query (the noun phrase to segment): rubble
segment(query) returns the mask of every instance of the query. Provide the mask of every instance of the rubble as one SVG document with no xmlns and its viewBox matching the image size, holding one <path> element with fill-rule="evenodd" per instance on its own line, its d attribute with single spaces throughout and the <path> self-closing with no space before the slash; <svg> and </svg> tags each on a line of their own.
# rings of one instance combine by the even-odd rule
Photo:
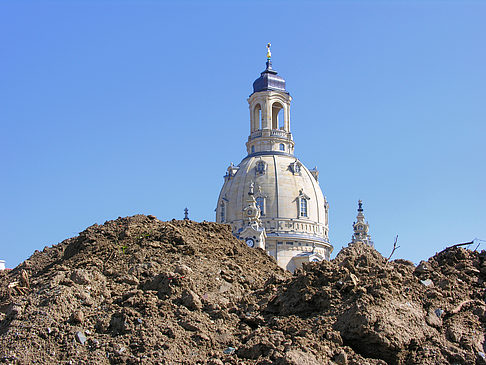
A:
<svg viewBox="0 0 486 365">
<path fill-rule="evenodd" d="M 486 252 L 475 252 L 459 247 L 450 248 L 417 265 L 405 260 L 386 261 L 373 247 L 357 243 L 343 249 L 334 260 L 307 264 L 293 275 L 283 270 L 262 249 L 251 249 L 233 237 L 228 226 L 209 222 L 174 221 L 162 222 L 151 216 L 138 215 L 91 226 L 77 236 L 38 252 L 12 271 L 0 272 L 0 363 L 151 364 L 163 363 L 194 364 L 440 364 L 485 364 L 486 280 Z"/>
</svg>

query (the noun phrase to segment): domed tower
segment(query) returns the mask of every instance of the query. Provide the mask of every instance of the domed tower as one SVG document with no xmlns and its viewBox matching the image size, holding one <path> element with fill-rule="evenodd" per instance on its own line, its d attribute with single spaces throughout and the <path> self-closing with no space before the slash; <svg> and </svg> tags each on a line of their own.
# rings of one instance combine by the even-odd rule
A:
<svg viewBox="0 0 486 365">
<path fill-rule="evenodd" d="M 317 169 L 308 170 L 294 154 L 294 143 L 290 129 L 290 104 L 292 99 L 285 87 L 285 81 L 272 67 L 270 48 L 268 43 L 266 68 L 253 84 L 253 92 L 248 99 L 250 114 L 250 134 L 246 143 L 247 155 L 238 166 L 230 165 L 224 178 L 224 184 L 220 193 L 216 210 L 216 222 L 230 224 L 234 235 L 243 240 L 253 247 L 263 247 L 269 255 L 274 256 L 281 267 L 293 271 L 305 262 L 328 259 L 333 248 L 329 241 L 328 214 L 329 206 L 319 186 Z M 252 213 L 251 206 L 253 202 L 259 211 L 259 217 L 247 216 Z"/>
<path fill-rule="evenodd" d="M 357 221 L 353 223 L 353 229 L 354 233 L 353 234 L 351 243 L 362 242 L 373 246 L 373 242 L 369 233 L 369 225 L 367 221 L 365 221 L 365 217 L 363 213 L 362 202 L 360 199 L 358 202 L 358 210 Z"/>
</svg>

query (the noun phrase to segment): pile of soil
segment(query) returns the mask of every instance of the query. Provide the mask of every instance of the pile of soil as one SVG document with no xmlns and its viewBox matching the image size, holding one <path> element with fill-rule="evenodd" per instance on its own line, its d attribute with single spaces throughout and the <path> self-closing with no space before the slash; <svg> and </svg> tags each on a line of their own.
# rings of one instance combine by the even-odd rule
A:
<svg viewBox="0 0 486 365">
<path fill-rule="evenodd" d="M 386 261 L 373 247 L 357 244 L 343 249 L 334 260 L 308 264 L 293 275 L 277 266 L 275 260 L 259 249 L 251 249 L 232 236 L 229 226 L 205 222 L 180 221 L 162 222 L 151 216 L 138 215 L 91 226 L 77 236 L 38 252 L 12 271 L 0 273 L 0 362 L 15 364 L 114 364 L 118 363 L 137 364 L 334 364 L 486 364 L 485 345 L 486 306 L 485 301 L 486 251 L 479 253 L 460 248 L 448 249 L 417 265 L 405 260 Z"/>
</svg>

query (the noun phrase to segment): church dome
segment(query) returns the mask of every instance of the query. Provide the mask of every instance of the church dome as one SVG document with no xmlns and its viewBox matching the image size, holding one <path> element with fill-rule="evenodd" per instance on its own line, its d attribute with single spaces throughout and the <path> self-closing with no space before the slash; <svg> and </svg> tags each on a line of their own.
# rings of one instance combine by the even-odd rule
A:
<svg viewBox="0 0 486 365">
<path fill-rule="evenodd" d="M 266 250 L 268 254 L 274 256 L 281 267 L 293 271 L 305 262 L 328 259 L 333 248 L 329 241 L 328 216 L 329 206 L 321 190 L 316 169 L 310 170 L 294 155 L 294 143 L 290 128 L 290 103 L 292 98 L 285 89 L 285 81 L 271 70 L 270 50 L 267 55 L 267 68 L 253 85 L 254 89 L 248 100 L 250 111 L 250 133 L 246 145 L 248 154 L 238 166 L 230 165 L 224 178 L 224 184 L 219 195 L 216 216 L 216 222 L 230 224 L 234 235 L 248 243 L 259 242 L 257 246 Z M 259 214 L 254 215 L 255 208 Z"/>
<path fill-rule="evenodd" d="M 237 167 L 233 167 L 234 174 L 231 178 L 228 174 L 219 198 L 225 206 L 224 218 L 220 213 L 220 219 L 229 222 L 241 222 L 236 225 L 235 233 L 244 228 L 245 216 L 243 211 L 251 185 L 254 185 L 254 195 L 261 214 L 261 219 L 264 224 L 268 237 L 293 237 L 297 239 L 307 238 L 328 244 L 327 209 L 327 204 L 314 173 L 302 164 L 296 157 L 287 155 L 263 154 L 256 156 L 246 156 Z"/>
</svg>

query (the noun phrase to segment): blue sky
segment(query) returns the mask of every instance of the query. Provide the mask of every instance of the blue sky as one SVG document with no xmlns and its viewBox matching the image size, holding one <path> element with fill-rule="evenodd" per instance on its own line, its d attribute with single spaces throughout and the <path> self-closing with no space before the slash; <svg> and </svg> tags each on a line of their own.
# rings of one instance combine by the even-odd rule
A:
<svg viewBox="0 0 486 365">
<path fill-rule="evenodd" d="M 486 50 L 484 46 L 486 3 L 481 1 L 249 1 L 219 2 L 173 1 L 7 1 L 0 2 L 0 257 L 12 268 L 38 250 L 76 235 L 90 225 L 137 213 L 152 214 L 163 220 L 182 217 L 186 205 L 193 220 L 214 220 L 214 210 L 226 167 L 231 162 L 238 163 L 245 155 L 245 143 L 250 129 L 247 100 L 254 80 L 264 68 L 267 41 L 272 42 L 273 66 L 287 80 L 287 88 L 293 97 L 291 120 L 297 155 L 309 168 L 319 167 L 321 187 L 330 204 L 330 237 L 336 252 L 350 240 L 358 199 L 362 199 L 376 248 L 387 257 L 398 233 L 400 247 L 395 256 L 418 262 L 452 244 L 486 237 L 485 149 L 486 123 Z"/>
</svg>

